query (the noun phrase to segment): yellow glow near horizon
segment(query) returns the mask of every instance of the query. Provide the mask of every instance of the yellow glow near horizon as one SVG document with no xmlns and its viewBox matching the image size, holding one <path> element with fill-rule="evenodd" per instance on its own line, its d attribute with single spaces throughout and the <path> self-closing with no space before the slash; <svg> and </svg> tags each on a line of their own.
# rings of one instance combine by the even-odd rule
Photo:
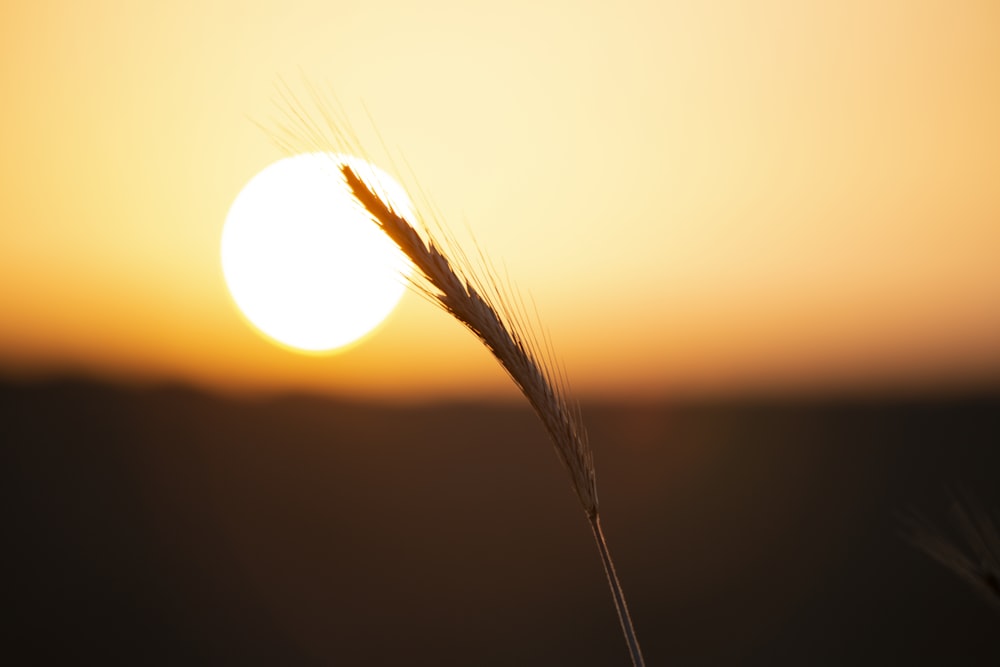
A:
<svg viewBox="0 0 1000 667">
<path fill-rule="evenodd" d="M 399 400 L 514 395 L 508 379 L 472 335 L 421 300 L 404 295 L 387 325 L 345 354 L 299 355 L 265 342 L 235 310 L 220 267 L 220 229 L 237 192 L 258 172 L 282 157 L 259 127 L 275 128 L 274 83 L 283 78 L 308 106 L 309 94 L 298 73 L 335 94 L 356 144 L 378 163 L 406 166 L 430 203 L 425 207 L 471 253 L 478 246 L 534 304 L 579 397 L 918 387 L 976 386 L 1000 379 L 1000 76 L 1000 4 L 994 0 L 774 1 L 575 3 L 432 1 L 140 3 L 123 0 L 9 0 L 0 7 L 0 257 L 0 373 L 73 373 L 195 383 L 229 390 L 304 391 Z"/>
<path fill-rule="evenodd" d="M 260 171 L 240 192 L 229 211 L 222 236 L 221 255 L 223 270 L 229 290 L 239 309 L 256 328 L 270 338 L 300 351 L 325 352 L 344 347 L 367 335 L 387 317 L 402 296 L 409 267 L 398 248 L 378 228 L 351 195 L 337 167 L 346 162 L 361 176 L 378 184 L 397 211 L 407 213 L 413 209 L 402 187 L 386 174 L 363 160 L 343 155 L 312 153 L 285 158 Z"/>
</svg>

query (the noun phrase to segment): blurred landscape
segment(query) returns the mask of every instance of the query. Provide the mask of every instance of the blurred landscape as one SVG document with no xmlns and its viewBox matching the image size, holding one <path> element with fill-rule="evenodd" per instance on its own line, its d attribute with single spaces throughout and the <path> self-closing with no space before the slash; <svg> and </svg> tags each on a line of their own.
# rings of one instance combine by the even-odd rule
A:
<svg viewBox="0 0 1000 667">
<path fill-rule="evenodd" d="M 14 618 L 3 650 L 29 664 L 242 664 L 625 665 L 628 661 L 596 550 L 569 483 L 535 417 L 519 404 L 449 403 L 426 404 L 352 403 L 303 395 L 264 399 L 227 399 L 178 385 L 132 388 L 80 379 L 0 383 L 0 425 L 7 532 L 5 601 Z M 998 665 L 1000 616 L 955 575 L 917 551 L 902 536 L 904 516 L 916 513 L 946 531 L 952 492 L 963 492 L 996 517 L 1000 511 L 1000 391 L 982 390 L 950 396 L 586 404 L 583 411 L 596 453 L 598 483 L 608 535 L 649 665 Z"/>
</svg>

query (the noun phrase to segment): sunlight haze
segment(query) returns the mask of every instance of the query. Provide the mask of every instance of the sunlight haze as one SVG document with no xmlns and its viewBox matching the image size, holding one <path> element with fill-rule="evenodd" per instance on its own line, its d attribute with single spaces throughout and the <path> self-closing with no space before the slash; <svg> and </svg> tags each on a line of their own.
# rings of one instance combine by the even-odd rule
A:
<svg viewBox="0 0 1000 667">
<path fill-rule="evenodd" d="M 400 178 L 420 208 L 424 190 L 461 243 L 474 240 L 535 305 L 577 393 L 583 397 L 656 396 L 674 393 L 933 387 L 997 382 L 1000 369 L 1000 2 L 968 1 L 639 3 L 550 2 L 94 2 L 7 2 L 0 11 L 0 296 L 0 372 L 22 374 L 78 372 L 145 381 L 179 381 L 238 391 L 319 391 L 349 396 L 405 399 L 509 395 L 516 390 L 477 340 L 412 292 L 365 343 L 329 357 L 302 356 L 270 344 L 247 326 L 227 293 L 218 256 L 222 226 L 234 198 L 253 175 L 283 156 L 264 130 L 278 118 L 275 85 L 282 80 L 304 93 L 303 75 L 334 90 L 371 160 Z"/>
</svg>

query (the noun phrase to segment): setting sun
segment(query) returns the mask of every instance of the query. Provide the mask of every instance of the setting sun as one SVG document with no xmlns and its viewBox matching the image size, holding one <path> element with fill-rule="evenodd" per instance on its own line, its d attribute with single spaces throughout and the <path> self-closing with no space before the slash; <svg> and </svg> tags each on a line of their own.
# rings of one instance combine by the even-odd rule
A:
<svg viewBox="0 0 1000 667">
<path fill-rule="evenodd" d="M 322 352 L 344 347 L 369 333 L 392 311 L 405 289 L 404 275 L 410 270 L 400 252 L 352 199 L 337 168 L 346 162 L 384 191 L 396 210 L 409 213 L 413 208 L 401 186 L 381 170 L 360 159 L 329 153 L 313 153 L 284 158 L 261 171 L 240 192 L 227 215 L 221 246 L 223 272 L 230 291 L 241 312 L 260 331 L 273 340 L 303 351 Z"/>
</svg>

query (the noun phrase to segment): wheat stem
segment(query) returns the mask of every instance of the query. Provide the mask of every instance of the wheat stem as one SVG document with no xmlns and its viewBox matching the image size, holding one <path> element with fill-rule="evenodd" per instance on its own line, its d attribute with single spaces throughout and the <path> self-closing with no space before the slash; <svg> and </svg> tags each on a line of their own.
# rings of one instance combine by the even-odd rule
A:
<svg viewBox="0 0 1000 667">
<path fill-rule="evenodd" d="M 611 591 L 624 637 L 626 641 L 633 667 L 644 667 L 645 664 L 628 608 L 622 587 L 616 573 L 614 566 L 601 525 L 599 514 L 594 514 L 590 519 L 590 524 L 595 538 Z"/>
</svg>

